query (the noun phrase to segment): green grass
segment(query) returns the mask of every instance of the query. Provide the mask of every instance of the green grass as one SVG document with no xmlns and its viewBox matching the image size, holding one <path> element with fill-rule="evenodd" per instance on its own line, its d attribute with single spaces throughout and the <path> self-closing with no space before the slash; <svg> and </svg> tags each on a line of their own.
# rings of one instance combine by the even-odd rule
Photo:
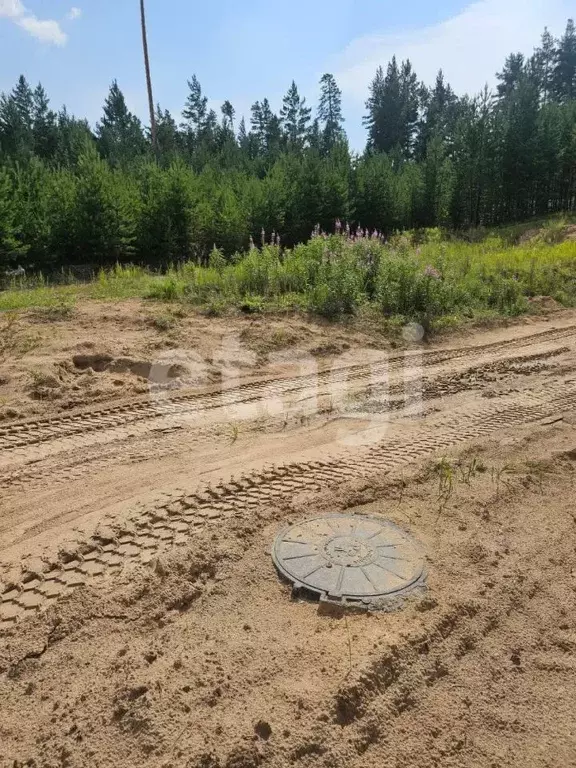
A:
<svg viewBox="0 0 576 768">
<path fill-rule="evenodd" d="M 82 299 L 112 300 L 145 297 L 152 291 L 154 286 L 161 282 L 162 278 L 140 267 L 117 265 L 109 270 L 102 270 L 95 281 L 87 283 L 72 282 L 67 285 L 49 285 L 42 279 L 37 286 L 38 279 L 34 278 L 29 281 L 20 281 L 4 291 L 0 291 L 0 311 L 22 310 L 36 308 L 54 308 L 73 304 Z"/>
<path fill-rule="evenodd" d="M 515 246 L 527 229 L 486 233 L 482 240 L 456 239 L 437 231 L 399 234 L 386 243 L 370 238 L 351 240 L 341 236 L 319 236 L 286 252 L 271 244 L 226 261 L 216 249 L 211 255 L 207 267 L 188 262 L 159 275 L 140 267 L 119 265 L 109 270 L 102 270 L 94 282 L 51 287 L 41 280 L 34 286 L 24 285 L 0 292 L 0 310 L 21 310 L 39 307 L 52 308 L 69 307 L 78 301 L 92 299 L 115 300 L 135 297 L 166 302 L 180 302 L 193 305 L 208 315 L 219 315 L 233 308 L 249 314 L 273 310 L 306 310 L 331 318 L 353 315 L 363 308 L 379 313 L 389 323 L 399 325 L 407 321 L 419 321 L 429 330 L 448 329 L 467 319 L 488 320 L 503 316 L 515 316 L 530 310 L 529 297 L 547 295 L 566 307 L 576 305 L 576 241 L 561 242 L 567 222 L 557 218 L 544 224 L 534 236 Z"/>
</svg>

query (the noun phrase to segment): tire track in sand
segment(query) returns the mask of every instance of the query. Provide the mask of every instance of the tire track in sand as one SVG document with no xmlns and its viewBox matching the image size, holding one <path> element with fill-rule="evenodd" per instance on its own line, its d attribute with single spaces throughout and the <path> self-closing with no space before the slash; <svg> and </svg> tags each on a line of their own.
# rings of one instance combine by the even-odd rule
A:
<svg viewBox="0 0 576 768">
<path fill-rule="evenodd" d="M 70 437 L 124 428 L 137 422 L 195 413 L 223 407 L 237 406 L 261 400 L 263 397 L 272 398 L 293 394 L 312 386 L 380 376 L 408 365 L 411 359 L 426 367 L 448 361 L 470 358 L 477 360 L 481 354 L 491 354 L 573 337 L 576 333 L 576 325 L 564 328 L 553 329 L 528 336 L 473 347 L 417 353 L 408 353 L 389 357 L 385 362 L 369 365 L 360 364 L 281 380 L 268 379 L 246 384 L 227 390 L 221 390 L 205 394 L 191 393 L 164 399 L 148 400 L 101 408 L 85 413 L 70 414 L 30 421 L 12 423 L 0 429 L 0 452 L 4 458 L 27 447 Z"/>
<path fill-rule="evenodd" d="M 424 425 L 419 434 L 385 440 L 364 451 L 346 451 L 340 455 L 319 460 L 287 463 L 264 471 L 247 474 L 214 487 L 206 486 L 189 493 L 177 492 L 148 507 L 135 507 L 130 518 L 130 526 L 117 530 L 99 530 L 73 552 L 62 552 L 36 570 L 24 570 L 18 582 L 0 587 L 0 628 L 5 627 L 53 603 L 72 590 L 93 580 L 117 573 L 130 561 L 149 562 L 168 547 L 188 544 L 196 531 L 207 525 L 218 525 L 235 516 L 246 514 L 264 504 L 270 504 L 302 492 L 318 492 L 347 480 L 390 471 L 467 441 L 485 437 L 501 429 L 544 419 L 576 405 L 576 385 L 559 382 L 542 391 L 513 395 L 485 407 L 446 416 L 439 425 Z"/>
</svg>

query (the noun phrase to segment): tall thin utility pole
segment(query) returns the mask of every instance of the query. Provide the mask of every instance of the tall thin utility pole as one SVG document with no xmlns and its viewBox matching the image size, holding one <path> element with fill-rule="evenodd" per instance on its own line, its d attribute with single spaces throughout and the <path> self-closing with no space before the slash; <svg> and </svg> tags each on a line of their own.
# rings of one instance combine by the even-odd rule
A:
<svg viewBox="0 0 576 768">
<path fill-rule="evenodd" d="M 147 38 L 146 23 L 144 0 L 140 0 L 141 22 L 143 46 L 148 96 L 150 116 L 151 136 L 153 151 L 158 158 L 158 149 L 156 123 L 152 86 L 150 67 Z"/>
</svg>

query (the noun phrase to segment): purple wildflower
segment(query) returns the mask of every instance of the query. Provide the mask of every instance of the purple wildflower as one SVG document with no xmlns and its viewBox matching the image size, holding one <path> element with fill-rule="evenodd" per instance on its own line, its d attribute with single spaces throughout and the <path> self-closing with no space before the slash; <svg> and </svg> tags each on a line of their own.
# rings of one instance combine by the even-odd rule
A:
<svg viewBox="0 0 576 768">
<path fill-rule="evenodd" d="M 432 278 L 436 280 L 440 280 L 441 279 L 441 275 L 439 271 L 434 267 L 430 265 L 428 265 L 424 270 L 423 274 L 427 277 Z"/>
</svg>

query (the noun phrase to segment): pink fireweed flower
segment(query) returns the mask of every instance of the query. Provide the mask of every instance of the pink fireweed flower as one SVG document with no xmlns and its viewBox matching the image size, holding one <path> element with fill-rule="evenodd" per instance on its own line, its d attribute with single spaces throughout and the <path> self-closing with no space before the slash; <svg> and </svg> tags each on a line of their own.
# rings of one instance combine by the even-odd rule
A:
<svg viewBox="0 0 576 768">
<path fill-rule="evenodd" d="M 439 271 L 434 267 L 428 264 L 424 270 L 423 274 L 427 277 L 434 279 L 439 280 L 441 279 L 441 275 Z"/>
<path fill-rule="evenodd" d="M 324 247 L 323 255 L 323 259 L 324 263 L 328 264 L 332 262 L 333 260 L 333 255 L 328 246 Z"/>
</svg>

